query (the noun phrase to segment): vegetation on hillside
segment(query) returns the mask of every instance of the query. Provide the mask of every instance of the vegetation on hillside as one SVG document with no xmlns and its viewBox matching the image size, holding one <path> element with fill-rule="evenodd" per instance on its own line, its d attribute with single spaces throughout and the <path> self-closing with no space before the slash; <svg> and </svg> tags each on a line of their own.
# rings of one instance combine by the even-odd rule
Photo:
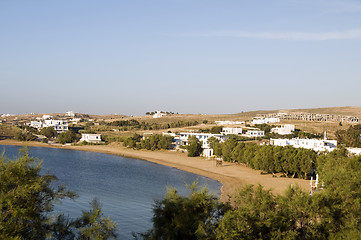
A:
<svg viewBox="0 0 361 240">
<path fill-rule="evenodd" d="M 242 163 L 254 169 L 266 171 L 268 173 L 283 173 L 290 177 L 307 178 L 307 174 L 310 174 L 316 167 L 317 154 L 315 151 L 301 148 L 284 147 L 269 145 L 258 145 L 254 143 L 248 143 L 238 142 L 232 138 L 222 143 L 217 142 L 219 141 L 210 141 L 208 142 L 214 146 L 214 153 L 216 156 L 223 157 L 223 161 Z"/>
<path fill-rule="evenodd" d="M 60 133 L 57 139 L 58 142 L 62 144 L 69 143 L 76 143 L 81 137 L 81 135 L 72 130 L 70 130 Z"/>
<path fill-rule="evenodd" d="M 154 150 L 159 150 L 163 149 L 165 150 L 170 148 L 171 146 L 173 137 L 167 135 L 157 134 L 152 135 L 148 136 L 143 139 L 141 138 L 143 137 L 137 134 L 133 134 L 133 136 L 124 139 L 123 146 L 131 148 L 141 149 Z"/>
<path fill-rule="evenodd" d="M 260 186 L 255 187 L 251 185 L 245 186 L 232 197 L 233 204 L 222 204 L 204 189 L 194 191 L 194 185 L 191 189 L 191 194 L 185 197 L 180 196 L 174 189 L 170 189 L 162 201 L 156 201 L 153 210 L 153 228 L 142 234 L 138 234 L 138 239 L 214 239 L 223 240 L 246 239 L 358 239 L 361 235 L 361 157 L 347 157 L 345 151 L 338 150 L 319 158 L 319 170 L 322 188 L 310 195 L 296 186 L 290 186 L 284 194 L 276 196 L 272 194 L 270 190 L 265 190 Z"/>
<path fill-rule="evenodd" d="M 350 126 L 347 130 L 340 130 L 336 131 L 336 135 L 338 143 L 340 144 L 344 144 L 347 146 L 352 147 L 356 147 L 360 148 L 361 146 L 361 124 L 357 124 L 359 125 Z"/>
</svg>

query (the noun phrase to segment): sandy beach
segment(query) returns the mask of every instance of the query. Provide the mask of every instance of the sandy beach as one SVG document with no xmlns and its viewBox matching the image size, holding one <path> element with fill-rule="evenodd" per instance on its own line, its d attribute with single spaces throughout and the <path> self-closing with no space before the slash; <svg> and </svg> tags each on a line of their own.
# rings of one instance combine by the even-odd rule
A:
<svg viewBox="0 0 361 240">
<path fill-rule="evenodd" d="M 243 185 L 250 184 L 256 185 L 261 184 L 266 189 L 271 189 L 274 194 L 282 194 L 289 185 L 297 185 L 306 191 L 309 191 L 310 186 L 308 180 L 274 177 L 271 174 L 261 175 L 261 171 L 251 169 L 251 168 L 238 164 L 225 162 L 222 166 L 216 166 L 215 160 L 210 160 L 200 157 L 193 158 L 187 157 L 186 153 L 182 153 L 174 151 L 158 151 L 136 150 L 130 149 L 123 147 L 118 143 L 114 143 L 107 145 L 64 146 L 60 145 L 54 145 L 37 142 L 22 142 L 10 140 L 0 140 L 0 145 L 10 145 L 46 147 L 69 149 L 94 152 L 98 152 L 117 155 L 132 158 L 136 158 L 172 167 L 214 179 L 222 183 L 222 188 L 221 201 L 227 201 L 235 192 L 235 190 Z"/>
</svg>

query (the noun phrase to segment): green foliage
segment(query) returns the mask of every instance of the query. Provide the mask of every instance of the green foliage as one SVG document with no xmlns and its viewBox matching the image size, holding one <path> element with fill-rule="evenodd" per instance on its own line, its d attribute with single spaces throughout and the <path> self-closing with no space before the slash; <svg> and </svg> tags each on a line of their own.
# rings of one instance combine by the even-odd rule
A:
<svg viewBox="0 0 361 240">
<path fill-rule="evenodd" d="M 74 143 L 78 141 L 81 138 L 80 134 L 75 133 L 73 130 L 70 130 L 63 132 L 59 134 L 57 141 L 62 144 L 69 143 Z"/>
<path fill-rule="evenodd" d="M 48 143 L 48 138 L 43 138 L 42 141 L 44 143 Z"/>
<path fill-rule="evenodd" d="M 168 135 L 155 134 L 147 137 L 143 140 L 141 140 L 140 144 L 140 148 L 144 149 L 151 150 L 169 149 L 171 146 L 173 137 L 172 137 Z"/>
<path fill-rule="evenodd" d="M 133 134 L 133 136 L 129 137 L 125 139 L 124 138 L 123 146 L 131 148 L 136 148 L 137 146 L 137 142 L 140 142 L 140 140 L 142 137 L 142 136 L 137 134 Z"/>
<path fill-rule="evenodd" d="M 272 128 L 276 127 L 275 125 L 261 124 L 257 124 L 254 126 L 262 131 L 266 132 L 264 133 L 266 134 L 270 132 Z"/>
<path fill-rule="evenodd" d="M 14 138 L 16 134 L 19 130 L 19 128 L 15 126 L 2 124 L 0 122 L 0 140 L 5 139 L 10 139 Z"/>
<path fill-rule="evenodd" d="M 199 132 L 208 133 L 216 134 L 220 134 L 221 131 L 222 133 L 223 126 L 213 126 L 213 127 L 209 129 L 210 128 L 204 129 L 200 129 Z"/>
<path fill-rule="evenodd" d="M 37 139 L 37 137 L 30 132 L 29 132 L 25 130 L 21 131 L 18 131 L 15 135 L 15 140 L 22 141 L 36 141 Z"/>
<path fill-rule="evenodd" d="M 56 130 L 52 127 L 46 127 L 42 129 L 41 129 L 40 133 L 45 136 L 49 139 L 51 138 L 55 138 L 57 135 L 57 134 Z"/>
<path fill-rule="evenodd" d="M 203 150 L 202 148 L 202 144 L 200 140 L 194 136 L 189 136 L 188 139 L 188 143 L 186 147 L 186 148 L 188 152 L 188 157 L 193 157 L 200 156 Z"/>
<path fill-rule="evenodd" d="M 323 185 L 321 190 L 314 192 L 312 196 L 302 190 L 297 186 L 290 186 L 283 195 L 274 196 L 270 190 L 265 190 L 260 185 L 255 188 L 251 185 L 243 186 L 233 198 L 232 208 L 229 204 L 223 205 L 216 199 L 207 194 L 204 190 L 196 191 L 192 190 L 190 195 L 186 197 L 178 196 L 176 189 L 169 189 L 164 199 L 155 203 L 153 210 L 153 228 L 146 233 L 137 235 L 143 239 L 217 239 L 222 240 L 245 239 L 304 239 L 308 240 L 317 239 L 360 239 L 361 232 L 361 157 L 347 157 L 342 149 L 331 154 L 323 155 L 320 159 L 320 174 Z"/>
<path fill-rule="evenodd" d="M 208 144 L 210 148 L 214 149 L 215 147 L 220 141 L 216 138 L 212 136 L 213 137 L 208 138 L 207 140 L 207 144 Z"/>
<path fill-rule="evenodd" d="M 75 193 L 68 191 L 64 186 L 60 186 L 55 189 L 51 183 L 56 180 L 56 176 L 47 174 L 43 175 L 40 174 L 41 164 L 38 160 L 29 156 L 26 149 L 23 149 L 16 160 L 7 159 L 3 154 L 0 158 L 0 204 L 1 208 L 0 221 L 0 239 L 71 239 L 80 238 L 83 234 L 81 230 L 94 226 L 98 226 L 93 231 L 93 235 L 106 236 L 103 238 L 93 238 L 96 239 L 106 239 L 110 237 L 115 230 L 115 225 L 109 220 L 105 221 L 100 218 L 99 224 L 95 221 L 91 222 L 91 225 L 84 221 L 84 216 L 75 220 L 70 220 L 63 215 L 59 215 L 54 218 L 51 213 L 55 202 L 65 198 L 75 198 Z M 101 216 L 100 208 L 97 208 L 97 215 Z"/>
<path fill-rule="evenodd" d="M 361 124 L 357 124 L 359 125 L 350 126 L 347 130 L 339 130 L 335 132 L 337 139 L 337 141 L 340 143 L 350 147 L 361 147 Z"/>
<path fill-rule="evenodd" d="M 152 219 L 153 223 L 153 228 L 146 233 L 139 235 L 143 239 L 215 239 L 215 230 L 218 224 L 220 218 L 229 207 L 229 205 L 220 203 L 215 196 L 209 194 L 206 188 L 198 190 L 196 188 L 198 183 L 194 183 L 190 186 L 187 186 L 191 192 L 189 195 L 184 197 L 179 195 L 176 189 L 168 189 L 164 199 L 160 201 L 156 201 L 153 210 L 154 214 Z"/>
<path fill-rule="evenodd" d="M 117 235 L 115 229 L 116 231 L 116 224 L 109 219 L 109 217 L 105 218 L 102 213 L 99 202 L 95 198 L 91 203 L 91 207 L 92 207 L 90 211 L 83 211 L 81 218 L 75 221 L 75 225 L 79 230 L 79 235 L 78 239 L 80 240 L 85 239 L 83 240 L 90 239 L 95 239 L 99 240 L 112 238 L 116 239 Z"/>
<path fill-rule="evenodd" d="M 214 154 L 218 156 L 222 156 L 224 161 L 236 162 L 245 164 L 254 169 L 266 171 L 268 173 L 286 173 L 288 176 L 293 177 L 307 178 L 309 173 L 316 167 L 316 163 L 317 153 L 311 150 L 301 148 L 283 147 L 268 145 L 259 145 L 251 143 L 246 143 L 238 142 L 232 138 L 222 143 L 216 143 L 214 146 Z"/>
<path fill-rule="evenodd" d="M 132 134 L 134 135 L 125 139 L 123 145 L 126 147 L 140 149 L 155 150 L 159 150 L 163 149 L 165 150 L 170 148 L 171 146 L 173 137 L 172 137 L 168 135 L 157 134 L 148 136 L 144 139 L 142 139 L 142 136 L 137 134 Z"/>
<path fill-rule="evenodd" d="M 109 126 L 114 126 L 121 127 L 121 130 L 125 131 L 134 129 L 149 130 L 159 130 L 173 128 L 185 127 L 198 125 L 199 123 L 196 121 L 182 121 L 167 123 L 151 123 L 141 122 L 141 123 L 134 119 L 129 120 L 115 121 L 114 121 L 107 124 Z"/>
</svg>

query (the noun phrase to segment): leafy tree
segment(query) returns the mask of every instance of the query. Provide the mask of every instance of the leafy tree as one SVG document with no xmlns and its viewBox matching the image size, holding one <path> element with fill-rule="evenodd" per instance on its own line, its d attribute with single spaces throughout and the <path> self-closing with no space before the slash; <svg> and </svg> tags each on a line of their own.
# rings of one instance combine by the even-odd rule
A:
<svg viewBox="0 0 361 240">
<path fill-rule="evenodd" d="M 79 240 L 86 239 L 100 239 L 98 240 L 104 239 L 117 238 L 116 229 L 116 224 L 109 219 L 109 217 L 105 218 L 102 213 L 99 202 L 95 198 L 91 203 L 91 207 L 92 207 L 90 211 L 83 211 L 82 217 L 75 221 L 75 225 L 79 230 Z"/>
<path fill-rule="evenodd" d="M 48 139 L 53 138 L 54 138 L 58 135 L 56 131 L 53 127 L 46 127 L 42 129 L 41 129 L 40 133 L 48 138 Z"/>
<path fill-rule="evenodd" d="M 129 137 L 124 140 L 123 145 L 126 147 L 132 148 L 136 148 L 137 146 L 137 142 L 140 142 L 140 140 L 142 137 L 142 136 L 135 133 L 130 137 Z"/>
<path fill-rule="evenodd" d="M 210 131 L 212 134 L 220 134 L 221 131 L 222 133 L 223 126 L 215 126 L 211 128 Z"/>
<path fill-rule="evenodd" d="M 153 210 L 154 214 L 152 219 L 153 223 L 153 228 L 146 233 L 140 234 L 138 235 L 143 239 L 215 239 L 215 229 L 217 226 L 219 219 L 229 207 L 229 205 L 220 203 L 216 197 L 208 193 L 207 189 L 205 188 L 197 190 L 197 182 L 187 186 L 191 192 L 189 195 L 184 197 L 179 195 L 176 189 L 168 189 L 168 190 L 163 200 L 156 201 Z"/>
<path fill-rule="evenodd" d="M 21 131 L 18 131 L 15 135 L 15 140 L 22 141 L 36 141 L 37 139 L 37 137 L 30 132 L 29 132 L 25 130 Z"/>
<path fill-rule="evenodd" d="M 38 160 L 29 156 L 26 149 L 22 149 L 16 160 L 7 159 L 3 153 L 0 159 L 0 212 L 0 239 L 87 239 L 81 237 L 86 237 L 101 236 L 93 239 L 107 239 L 115 236 L 115 224 L 108 219 L 104 220 L 101 216 L 100 208 L 94 205 L 93 208 L 89 213 L 90 216 L 98 216 L 90 218 L 92 220 L 86 221 L 88 215 L 83 213 L 83 217 L 73 220 L 65 217 L 61 214 L 54 218 L 51 214 L 55 202 L 65 198 L 74 198 L 76 194 L 67 190 L 64 186 L 53 187 L 52 182 L 56 180 L 56 176 L 47 174 L 43 175 L 40 174 L 41 164 Z M 86 235 L 82 229 L 92 229 L 91 234 Z"/>
<path fill-rule="evenodd" d="M 350 126 L 347 130 L 337 130 L 335 134 L 339 143 L 342 143 L 348 146 L 353 147 L 361 147 L 361 124 L 357 124 L 359 125 Z"/>
<path fill-rule="evenodd" d="M 194 136 L 189 136 L 188 139 L 188 143 L 186 147 L 188 152 L 188 156 L 191 157 L 201 156 L 200 155 L 203 151 L 202 147 L 202 143 L 199 139 Z"/>
<path fill-rule="evenodd" d="M 220 141 L 216 138 L 212 136 L 213 137 L 208 138 L 207 140 L 207 144 L 208 144 L 210 148 L 214 149 L 216 144 L 218 144 Z"/>
<path fill-rule="evenodd" d="M 80 138 L 81 138 L 79 134 L 75 133 L 73 130 L 70 130 L 63 132 L 59 134 L 57 141 L 62 144 L 69 143 L 77 142 Z"/>
</svg>

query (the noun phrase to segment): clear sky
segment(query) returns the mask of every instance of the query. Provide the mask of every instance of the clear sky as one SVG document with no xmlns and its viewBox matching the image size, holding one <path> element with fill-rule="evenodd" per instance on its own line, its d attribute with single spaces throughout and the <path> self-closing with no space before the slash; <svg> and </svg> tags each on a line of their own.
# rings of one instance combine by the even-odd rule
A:
<svg viewBox="0 0 361 240">
<path fill-rule="evenodd" d="M 235 113 L 252 110 L 344 106 L 361 106 L 361 0 L 151 0 L 90 0 L 34 1 L 1 0 L 0 8 L 0 113 L 49 113 L 70 111 L 98 114 L 109 114 L 144 115 L 146 111 L 162 110 L 183 113 Z"/>
</svg>

